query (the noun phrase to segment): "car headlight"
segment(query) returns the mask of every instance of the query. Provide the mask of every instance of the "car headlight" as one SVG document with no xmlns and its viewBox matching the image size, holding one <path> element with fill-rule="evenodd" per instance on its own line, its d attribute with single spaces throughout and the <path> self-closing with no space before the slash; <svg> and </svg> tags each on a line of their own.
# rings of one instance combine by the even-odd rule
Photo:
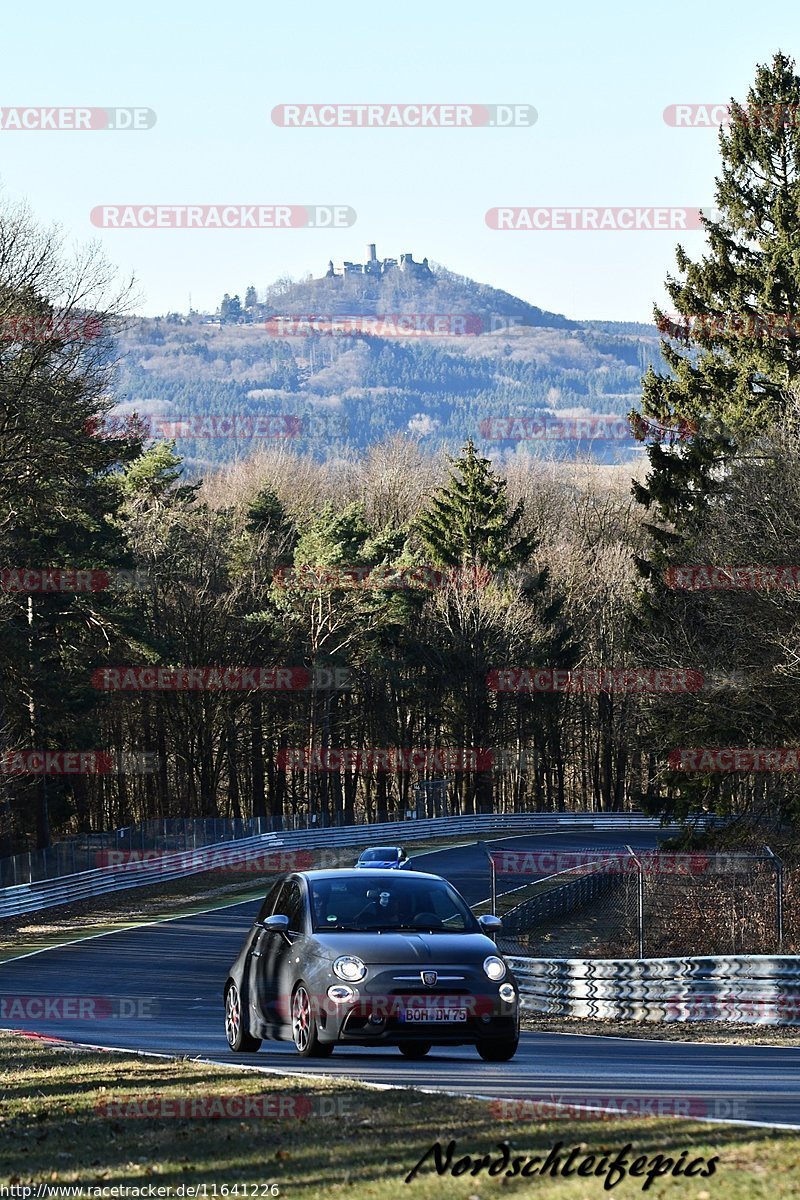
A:
<svg viewBox="0 0 800 1200">
<path fill-rule="evenodd" d="M 509 983 L 502 983 L 499 988 L 499 994 L 501 999 L 506 1003 L 511 1003 L 517 998 L 513 986 Z"/>
<path fill-rule="evenodd" d="M 345 955 L 336 959 L 333 964 L 333 971 L 336 976 L 348 982 L 357 982 L 363 979 L 367 973 L 367 967 L 360 958 L 350 955 Z"/>
<path fill-rule="evenodd" d="M 507 971 L 506 966 L 503 960 L 497 956 L 489 956 L 484 961 L 483 968 L 488 978 L 494 981 L 501 981 L 505 976 Z"/>
</svg>

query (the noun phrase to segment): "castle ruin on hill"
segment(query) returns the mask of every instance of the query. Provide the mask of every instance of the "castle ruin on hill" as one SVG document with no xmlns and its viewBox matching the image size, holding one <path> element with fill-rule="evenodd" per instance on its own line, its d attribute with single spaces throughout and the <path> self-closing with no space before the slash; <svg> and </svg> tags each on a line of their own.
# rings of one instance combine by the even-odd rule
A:
<svg viewBox="0 0 800 1200">
<path fill-rule="evenodd" d="M 426 256 L 421 263 L 415 262 L 411 253 L 402 253 L 399 260 L 392 258 L 378 259 L 376 253 L 376 244 L 372 243 L 367 246 L 367 261 L 363 263 L 355 263 L 345 260 L 337 268 L 330 259 L 325 278 L 340 278 L 357 275 L 383 277 L 396 270 L 420 280 L 432 280 L 433 276 Z"/>
</svg>

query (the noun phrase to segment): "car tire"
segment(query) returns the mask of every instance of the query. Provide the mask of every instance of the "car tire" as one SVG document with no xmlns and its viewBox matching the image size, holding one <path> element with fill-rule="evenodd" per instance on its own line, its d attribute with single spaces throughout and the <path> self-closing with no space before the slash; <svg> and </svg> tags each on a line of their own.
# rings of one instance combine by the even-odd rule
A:
<svg viewBox="0 0 800 1200">
<path fill-rule="evenodd" d="M 226 1037 L 230 1050 L 237 1053 L 256 1053 L 260 1048 L 263 1040 L 253 1037 L 244 1025 L 240 993 L 235 983 L 230 983 L 225 992 L 225 1027 Z"/>
<path fill-rule="evenodd" d="M 427 1055 L 432 1047 L 432 1043 L 424 1041 L 411 1041 L 399 1044 L 399 1050 L 404 1057 L 411 1059 L 422 1059 Z"/>
<path fill-rule="evenodd" d="M 517 1052 L 519 1041 L 518 1037 L 513 1039 L 497 1039 L 478 1042 L 476 1047 L 481 1058 L 488 1062 L 506 1062 L 511 1060 Z"/>
<path fill-rule="evenodd" d="M 302 1057 L 327 1057 L 333 1052 L 334 1044 L 321 1042 L 318 1035 L 318 1029 L 311 998 L 302 980 L 295 989 L 292 999 L 291 1019 L 293 1040 L 297 1053 Z"/>
</svg>

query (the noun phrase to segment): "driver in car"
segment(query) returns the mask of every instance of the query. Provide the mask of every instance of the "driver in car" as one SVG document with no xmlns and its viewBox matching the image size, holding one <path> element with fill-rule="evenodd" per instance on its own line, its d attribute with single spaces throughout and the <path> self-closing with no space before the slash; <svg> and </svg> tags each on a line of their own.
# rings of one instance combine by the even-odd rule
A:
<svg viewBox="0 0 800 1200">
<path fill-rule="evenodd" d="M 367 893 L 367 902 L 356 916 L 356 924 L 395 925 L 399 923 L 399 910 L 397 898 L 386 890 L 370 889 Z"/>
</svg>

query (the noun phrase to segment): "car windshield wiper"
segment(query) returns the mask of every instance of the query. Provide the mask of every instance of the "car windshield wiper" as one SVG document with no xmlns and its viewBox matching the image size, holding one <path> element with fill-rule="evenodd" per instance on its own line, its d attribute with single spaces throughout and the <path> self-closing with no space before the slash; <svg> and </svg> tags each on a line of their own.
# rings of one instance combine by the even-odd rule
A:
<svg viewBox="0 0 800 1200">
<path fill-rule="evenodd" d="M 380 933 L 403 932 L 428 932 L 458 933 L 477 932 L 474 930 L 445 928 L 438 926 L 434 927 L 423 924 L 400 924 L 360 925 L 356 926 L 340 924 L 315 926 L 315 932 L 345 932 L 360 933 L 373 932 Z"/>
<path fill-rule="evenodd" d="M 436 931 L 448 932 L 438 927 L 433 927 L 423 923 L 421 924 L 388 924 L 377 926 L 362 926 L 360 931 L 367 932 L 383 932 L 387 933 L 400 931 L 423 932 L 438 932 Z"/>
</svg>

